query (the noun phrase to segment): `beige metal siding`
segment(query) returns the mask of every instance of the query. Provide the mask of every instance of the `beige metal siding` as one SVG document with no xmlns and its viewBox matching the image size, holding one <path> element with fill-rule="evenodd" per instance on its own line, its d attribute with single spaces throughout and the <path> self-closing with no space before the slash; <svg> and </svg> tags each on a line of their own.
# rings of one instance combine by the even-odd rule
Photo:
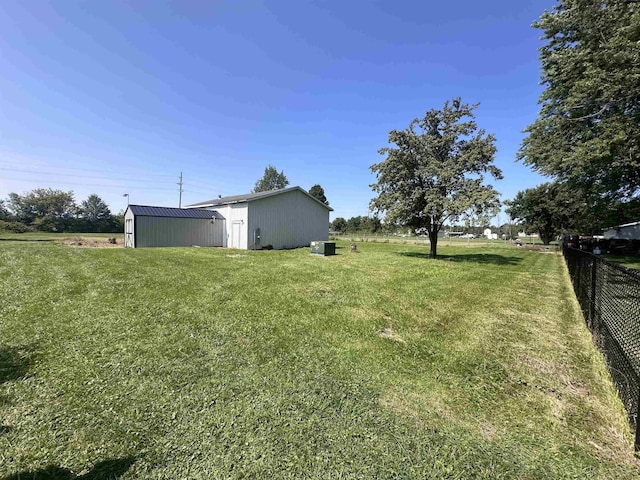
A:
<svg viewBox="0 0 640 480">
<path fill-rule="evenodd" d="M 202 247 L 223 246 L 224 220 L 162 217 L 137 216 L 134 222 L 135 247 L 177 247 L 197 245 Z"/>
<path fill-rule="evenodd" d="M 263 247 L 270 244 L 276 249 L 308 246 L 311 241 L 328 241 L 329 215 L 329 210 L 297 189 L 289 192 L 249 202 L 247 237 L 248 237 L 248 248 Z M 254 240 L 254 233 L 256 228 L 260 228 L 260 245 L 255 245 Z"/>
</svg>

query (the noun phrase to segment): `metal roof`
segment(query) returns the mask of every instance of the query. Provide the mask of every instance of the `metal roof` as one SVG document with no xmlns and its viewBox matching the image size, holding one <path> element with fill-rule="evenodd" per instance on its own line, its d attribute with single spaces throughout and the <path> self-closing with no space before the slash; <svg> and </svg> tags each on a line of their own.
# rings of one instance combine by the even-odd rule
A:
<svg viewBox="0 0 640 480">
<path fill-rule="evenodd" d="M 605 228 L 604 230 L 610 230 L 617 229 L 634 226 L 639 225 L 640 225 L 640 221 L 636 221 L 638 222 L 635 222 L 619 225 Z"/>
<path fill-rule="evenodd" d="M 186 209 L 166 207 L 135 205 L 129 205 L 129 209 L 133 212 L 134 215 L 141 216 L 164 217 L 183 218 L 220 219 L 224 220 L 223 216 L 217 212 L 211 210 L 191 208 L 192 209 Z"/>
<path fill-rule="evenodd" d="M 217 206 L 235 203 L 242 203 L 289 192 L 296 190 L 300 191 L 326 208 L 331 211 L 333 211 L 333 209 L 316 198 L 311 195 L 299 186 L 289 187 L 290 188 L 272 190 L 254 193 L 222 197 L 186 206 L 188 209 L 207 206 Z"/>
</svg>

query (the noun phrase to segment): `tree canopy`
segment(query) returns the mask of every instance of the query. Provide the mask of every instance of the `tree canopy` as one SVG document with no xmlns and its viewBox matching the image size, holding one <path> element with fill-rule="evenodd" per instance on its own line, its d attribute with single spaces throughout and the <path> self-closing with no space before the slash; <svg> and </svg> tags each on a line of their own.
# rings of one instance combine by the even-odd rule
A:
<svg viewBox="0 0 640 480">
<path fill-rule="evenodd" d="M 79 206 L 75 203 L 73 191 L 66 192 L 48 188 L 38 188 L 24 194 L 10 193 L 7 201 L 0 200 L 0 228 L 7 229 L 17 232 L 35 230 L 61 232 L 117 232 L 122 231 L 122 221 L 112 215 L 107 205 L 98 195 L 92 194 Z"/>
<path fill-rule="evenodd" d="M 459 98 L 446 102 L 441 110 L 430 109 L 422 119 L 415 118 L 407 129 L 390 131 L 388 141 L 395 146 L 382 148 L 379 153 L 386 157 L 384 161 L 370 166 L 378 181 L 370 187 L 379 195 L 370 202 L 376 212 L 384 212 L 386 223 L 407 226 L 415 230 L 424 228 L 429 234 L 431 259 L 437 255 L 437 233 L 448 219 L 454 220 L 464 213 L 470 211 L 480 213 L 499 204 L 498 194 L 491 185 L 484 185 L 484 178 L 487 174 L 497 179 L 502 179 L 502 173 L 493 163 L 495 152 L 495 137 L 478 128 L 473 113 L 478 105 L 463 104 Z"/>
<path fill-rule="evenodd" d="M 265 169 L 263 176 L 256 183 L 253 190 L 253 193 L 286 188 L 290 184 L 283 171 L 279 172 L 277 170 L 274 166 L 268 165 Z"/>
<path fill-rule="evenodd" d="M 541 173 L 590 191 L 610 201 L 628 202 L 640 194 L 640 63 L 638 54 L 640 42 L 640 2 L 629 0 L 560 0 L 551 12 L 545 12 L 534 26 L 543 30 L 546 43 L 540 50 L 542 69 L 542 83 L 546 88 L 540 97 L 541 109 L 538 119 L 526 129 L 527 136 L 521 145 L 518 158 Z"/>
<path fill-rule="evenodd" d="M 341 217 L 337 217 L 330 225 L 331 229 L 337 232 L 343 233 L 347 232 L 356 233 L 376 233 L 382 230 L 382 224 L 379 218 L 375 217 L 361 216 L 355 216 L 348 219 Z"/>
<path fill-rule="evenodd" d="M 22 196 L 15 193 L 10 193 L 8 205 L 17 220 L 27 225 L 33 225 L 42 230 L 51 231 L 63 231 L 67 229 L 76 212 L 76 208 L 73 191 L 66 192 L 52 189 L 39 188 L 33 190 Z"/>
<path fill-rule="evenodd" d="M 347 220 L 342 217 L 338 217 L 333 220 L 330 225 L 332 229 L 333 230 L 337 232 L 346 232 L 347 228 Z"/>
<path fill-rule="evenodd" d="M 550 182 L 519 192 L 513 200 L 507 202 L 508 207 L 506 211 L 512 218 L 522 224 L 528 230 L 538 232 L 543 243 L 547 245 L 559 234 L 585 230 L 588 223 L 593 220 L 586 218 L 592 210 L 585 197 L 564 184 Z"/>
<path fill-rule="evenodd" d="M 0 220 L 7 220 L 11 218 L 11 215 L 5 204 L 5 200 L 0 200 Z"/>
<path fill-rule="evenodd" d="M 89 232 L 108 232 L 113 231 L 113 228 L 116 221 L 107 204 L 96 194 L 91 194 L 87 199 L 82 202 L 78 210 L 80 219 L 83 219 L 83 230 Z"/>
<path fill-rule="evenodd" d="M 506 202 L 508 206 L 506 212 L 515 220 L 529 230 L 538 232 L 544 243 L 548 243 L 545 238 L 550 240 L 561 234 L 593 234 L 601 232 L 605 228 L 632 221 L 640 217 L 640 201 L 620 202 L 608 202 L 599 195 L 571 184 L 556 181 L 547 183 L 519 192 L 514 199 Z"/>
<path fill-rule="evenodd" d="M 319 200 L 326 205 L 329 206 L 329 203 L 326 197 L 324 190 L 319 184 L 315 184 L 310 188 L 309 193 L 311 195 Z"/>
</svg>

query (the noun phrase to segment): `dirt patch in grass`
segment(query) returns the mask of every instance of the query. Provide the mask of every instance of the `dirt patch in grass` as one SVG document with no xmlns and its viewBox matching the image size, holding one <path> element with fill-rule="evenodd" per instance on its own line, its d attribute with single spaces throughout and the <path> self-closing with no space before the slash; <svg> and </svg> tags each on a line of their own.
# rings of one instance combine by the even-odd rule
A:
<svg viewBox="0 0 640 480">
<path fill-rule="evenodd" d="M 435 392 L 426 391 L 418 393 L 409 393 L 393 388 L 391 388 L 381 396 L 379 401 L 381 406 L 389 410 L 402 417 L 410 419 L 417 425 L 424 427 L 431 425 L 436 425 L 442 421 L 451 422 L 455 421 L 454 416 L 444 403 L 442 396 Z"/>
<path fill-rule="evenodd" d="M 405 340 L 391 327 L 386 327 L 376 332 L 379 337 L 390 340 L 398 343 L 405 344 Z"/>
<path fill-rule="evenodd" d="M 78 236 L 76 237 L 67 237 L 62 239 L 61 243 L 68 246 L 87 248 L 122 248 L 124 245 L 124 240 L 116 237 L 107 238 L 105 237 L 88 237 Z"/>
<path fill-rule="evenodd" d="M 524 245 L 523 244 L 522 249 L 528 251 L 535 251 L 545 253 L 559 253 L 558 247 L 556 246 L 533 245 Z"/>
</svg>

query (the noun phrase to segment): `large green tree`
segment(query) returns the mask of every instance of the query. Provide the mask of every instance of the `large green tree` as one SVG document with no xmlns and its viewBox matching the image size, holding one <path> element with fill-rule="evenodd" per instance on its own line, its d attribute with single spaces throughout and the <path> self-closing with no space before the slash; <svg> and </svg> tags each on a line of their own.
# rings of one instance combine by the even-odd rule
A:
<svg viewBox="0 0 640 480">
<path fill-rule="evenodd" d="M 514 199 L 506 202 L 508 207 L 506 211 L 510 217 L 525 226 L 528 230 L 538 232 L 545 245 L 556 236 L 562 234 L 592 234 L 601 232 L 604 228 L 613 226 L 622 221 L 627 221 L 640 215 L 640 202 L 621 203 L 617 202 L 606 204 L 600 196 L 583 189 L 577 189 L 573 184 L 557 182 L 545 183 L 536 187 L 520 191 Z"/>
<path fill-rule="evenodd" d="M 40 230 L 51 231 L 65 231 L 74 218 L 77 208 L 72 191 L 67 192 L 51 189 L 39 188 L 22 195 L 10 192 L 8 204 L 9 209 L 19 221 L 27 225 L 32 225 Z"/>
<path fill-rule="evenodd" d="M 543 30 L 546 43 L 540 50 L 542 69 L 542 84 L 546 87 L 540 98 L 541 108 L 539 116 L 526 130 L 528 135 L 523 142 L 517 158 L 540 172 L 596 194 L 608 201 L 627 202 L 637 197 L 640 191 L 640 2 L 635 0 L 560 0 L 551 12 L 545 12 L 534 26 Z"/>
<path fill-rule="evenodd" d="M 368 216 L 362 218 L 361 226 L 362 230 L 371 233 L 376 233 L 382 230 L 382 224 L 380 219 L 376 216 Z"/>
<path fill-rule="evenodd" d="M 538 233 L 543 244 L 547 245 L 558 235 L 562 233 L 571 233 L 582 228 L 578 223 L 581 219 L 581 215 L 586 215 L 589 211 L 588 206 L 581 196 L 575 195 L 567 185 L 553 182 L 542 184 L 536 187 L 527 189 L 519 192 L 514 199 L 507 202 L 508 207 L 506 211 L 509 216 L 528 230 Z"/>
<path fill-rule="evenodd" d="M 309 193 L 311 195 L 319 200 L 326 205 L 329 206 L 329 203 L 327 199 L 323 188 L 319 184 L 315 184 L 310 188 Z"/>
<path fill-rule="evenodd" d="M 96 194 L 91 194 L 88 198 L 81 203 L 78 212 L 83 224 L 83 230 L 89 232 L 113 232 L 116 226 L 116 221 L 107 204 Z"/>
<path fill-rule="evenodd" d="M 358 231 L 362 230 L 363 218 L 365 218 L 366 217 L 359 216 L 355 216 L 348 219 L 347 220 L 346 229 L 350 232 L 358 232 Z"/>
<path fill-rule="evenodd" d="M 7 220 L 11 219 L 11 215 L 8 209 L 5 204 L 5 200 L 0 200 L 0 220 L 6 221 Z"/>
<path fill-rule="evenodd" d="M 254 193 L 285 188 L 290 184 L 283 171 L 279 172 L 277 170 L 274 166 L 268 164 L 263 175 L 256 183 L 253 190 Z"/>
<path fill-rule="evenodd" d="M 345 218 L 341 217 L 336 217 L 331 224 L 331 229 L 337 232 L 346 232 L 347 228 L 347 221 Z"/>
<path fill-rule="evenodd" d="M 384 161 L 370 166 L 378 181 L 370 187 L 378 194 L 370 203 L 376 212 L 385 212 L 385 223 L 405 225 L 415 230 L 423 228 L 428 232 L 430 241 L 430 257 L 436 259 L 438 232 L 447 220 L 454 220 L 464 213 L 473 209 L 477 214 L 499 205 L 498 194 L 491 185 L 483 184 L 487 174 L 497 179 L 502 178 L 502 173 L 493 163 L 495 152 L 495 137 L 478 128 L 473 111 L 478 105 L 463 104 L 460 98 L 445 102 L 443 109 L 430 109 L 422 119 L 415 118 L 407 129 L 390 131 L 388 141 L 395 146 L 382 148 L 379 153 L 386 157 Z"/>
</svg>

